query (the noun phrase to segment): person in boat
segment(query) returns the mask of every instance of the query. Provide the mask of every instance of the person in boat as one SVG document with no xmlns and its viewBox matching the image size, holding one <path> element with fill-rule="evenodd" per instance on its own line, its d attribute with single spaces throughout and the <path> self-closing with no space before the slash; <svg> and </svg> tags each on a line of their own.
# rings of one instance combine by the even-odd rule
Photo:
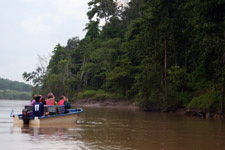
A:
<svg viewBox="0 0 225 150">
<path fill-rule="evenodd" d="M 47 96 L 46 100 L 44 101 L 46 101 L 46 105 L 56 105 L 57 102 L 55 101 L 55 97 L 53 93 L 49 93 Z"/>
<path fill-rule="evenodd" d="M 30 105 L 34 105 L 36 101 L 35 102 L 35 97 L 39 95 L 34 95 L 31 100 Z"/>
<path fill-rule="evenodd" d="M 43 105 L 47 105 L 46 104 L 45 98 L 41 95 L 42 97 L 42 101 Z"/>
<path fill-rule="evenodd" d="M 68 109 L 72 107 L 71 106 L 69 102 L 68 103 L 68 98 L 66 98 L 63 94 L 60 98 L 59 102 L 58 103 L 59 108 L 61 113 L 68 113 L 69 112 Z"/>
<path fill-rule="evenodd" d="M 41 101 L 42 100 L 42 96 L 39 95 L 35 97 L 35 101 L 36 101 L 34 105 L 33 106 L 33 115 L 36 117 L 40 117 L 44 115 L 44 106 Z"/>
<path fill-rule="evenodd" d="M 56 105 L 57 110 L 58 114 L 60 112 L 57 101 L 56 102 L 55 97 L 53 93 L 49 93 L 47 96 L 46 100 L 45 98 L 46 104 L 47 105 Z"/>
</svg>

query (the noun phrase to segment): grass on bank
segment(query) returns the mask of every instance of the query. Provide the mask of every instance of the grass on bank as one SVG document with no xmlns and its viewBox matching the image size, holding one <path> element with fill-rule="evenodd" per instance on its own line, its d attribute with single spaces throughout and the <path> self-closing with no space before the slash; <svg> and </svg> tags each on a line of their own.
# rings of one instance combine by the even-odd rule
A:
<svg viewBox="0 0 225 150">
<path fill-rule="evenodd" d="M 125 97 L 119 94 L 110 93 L 106 92 L 103 90 L 85 90 L 87 91 L 79 92 L 78 95 L 76 99 L 85 99 L 90 98 L 94 100 L 102 100 L 111 99 L 115 100 L 120 99 L 126 99 Z"/>
</svg>

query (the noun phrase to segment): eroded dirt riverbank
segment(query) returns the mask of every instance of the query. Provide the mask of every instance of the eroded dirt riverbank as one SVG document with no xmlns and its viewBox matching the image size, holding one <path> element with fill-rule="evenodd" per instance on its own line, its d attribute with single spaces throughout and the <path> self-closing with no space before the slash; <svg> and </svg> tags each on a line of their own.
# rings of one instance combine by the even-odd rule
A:
<svg viewBox="0 0 225 150">
<path fill-rule="evenodd" d="M 78 107 L 96 107 L 113 108 L 125 109 L 136 110 L 141 110 L 141 108 L 135 103 L 129 100 L 114 100 L 110 99 L 104 100 L 83 99 L 79 99 L 72 103 L 73 106 Z M 199 117 L 203 118 L 207 118 L 224 119 L 224 116 L 222 116 L 218 114 L 214 114 L 202 111 L 203 110 L 193 110 L 182 108 L 180 109 L 175 110 L 177 111 L 161 111 L 163 112 L 170 113 L 174 113 L 184 115 Z"/>
<path fill-rule="evenodd" d="M 109 99 L 105 100 L 101 100 L 85 99 L 78 99 L 80 100 L 75 100 L 77 101 L 73 103 L 73 105 L 83 107 L 81 106 L 90 107 L 98 107 L 115 108 L 120 108 L 136 110 L 140 110 L 140 107 L 136 104 L 128 100 L 113 100 Z"/>
</svg>

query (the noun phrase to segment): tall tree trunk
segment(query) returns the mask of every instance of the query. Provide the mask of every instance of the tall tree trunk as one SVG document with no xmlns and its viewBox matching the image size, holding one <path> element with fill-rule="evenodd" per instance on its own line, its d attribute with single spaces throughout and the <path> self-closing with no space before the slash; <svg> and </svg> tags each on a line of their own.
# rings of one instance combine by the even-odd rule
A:
<svg viewBox="0 0 225 150">
<path fill-rule="evenodd" d="M 221 115 L 224 114 L 224 93 L 225 95 L 224 91 L 225 93 L 224 88 L 225 88 L 223 84 L 222 89 L 222 93 L 221 106 Z"/>
<path fill-rule="evenodd" d="M 128 100 L 128 82 L 126 80 L 125 85 L 125 93 L 124 93 L 127 100 Z"/>
<path fill-rule="evenodd" d="M 174 60 L 175 66 L 179 65 L 177 63 L 177 53 L 175 41 L 175 37 L 173 33 L 173 41 L 174 55 Z"/>
<path fill-rule="evenodd" d="M 222 93 L 221 106 L 221 114 L 224 114 L 224 99 L 225 95 L 224 97 L 225 94 L 224 87 L 225 89 L 224 84 L 224 75 L 222 72 Z M 225 65 L 225 53 L 224 51 L 222 58 L 222 64 Z M 225 30 L 224 32 L 224 40 L 225 38 Z"/>
<path fill-rule="evenodd" d="M 224 39 L 225 37 L 225 30 L 224 32 Z"/>
<path fill-rule="evenodd" d="M 84 84 L 86 84 L 84 86 L 86 87 L 84 89 L 86 90 L 87 89 L 88 81 L 88 73 L 86 71 Z"/>
<path fill-rule="evenodd" d="M 222 72 L 222 93 L 221 106 L 221 114 L 224 114 L 224 100 L 225 94 L 225 90 L 224 87 L 225 89 L 224 82 L 224 75 Z M 223 61 L 222 64 L 225 65 L 225 53 L 223 53 L 222 60 Z M 224 31 L 224 35 L 225 37 L 225 33 Z"/>
<path fill-rule="evenodd" d="M 80 91 L 82 88 L 83 80 L 84 74 L 85 76 L 85 72 L 84 69 L 81 73 L 80 78 L 80 82 L 78 87 L 78 91 Z M 82 63 L 82 67 L 86 62 L 86 57 L 84 55 L 84 59 Z"/>
<path fill-rule="evenodd" d="M 162 69 L 161 78 L 161 86 L 163 89 L 164 85 L 164 69 Z"/>
<path fill-rule="evenodd" d="M 186 69 L 187 67 L 187 49 L 185 47 L 185 65 L 184 63 Z"/>
<path fill-rule="evenodd" d="M 167 40 L 164 40 L 164 71 L 165 85 L 165 101 L 167 102 L 168 93 L 167 78 Z"/>
</svg>

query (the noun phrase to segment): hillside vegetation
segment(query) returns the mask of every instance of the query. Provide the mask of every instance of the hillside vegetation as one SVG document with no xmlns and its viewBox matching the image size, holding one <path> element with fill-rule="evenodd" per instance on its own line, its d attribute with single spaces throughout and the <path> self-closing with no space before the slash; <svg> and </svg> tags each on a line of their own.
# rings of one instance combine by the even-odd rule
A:
<svg viewBox="0 0 225 150">
<path fill-rule="evenodd" d="M 33 87 L 31 85 L 16 81 L 12 81 L 7 79 L 0 78 L 0 99 L 22 99 L 20 100 L 29 99 L 31 98 L 32 90 Z"/>
</svg>

